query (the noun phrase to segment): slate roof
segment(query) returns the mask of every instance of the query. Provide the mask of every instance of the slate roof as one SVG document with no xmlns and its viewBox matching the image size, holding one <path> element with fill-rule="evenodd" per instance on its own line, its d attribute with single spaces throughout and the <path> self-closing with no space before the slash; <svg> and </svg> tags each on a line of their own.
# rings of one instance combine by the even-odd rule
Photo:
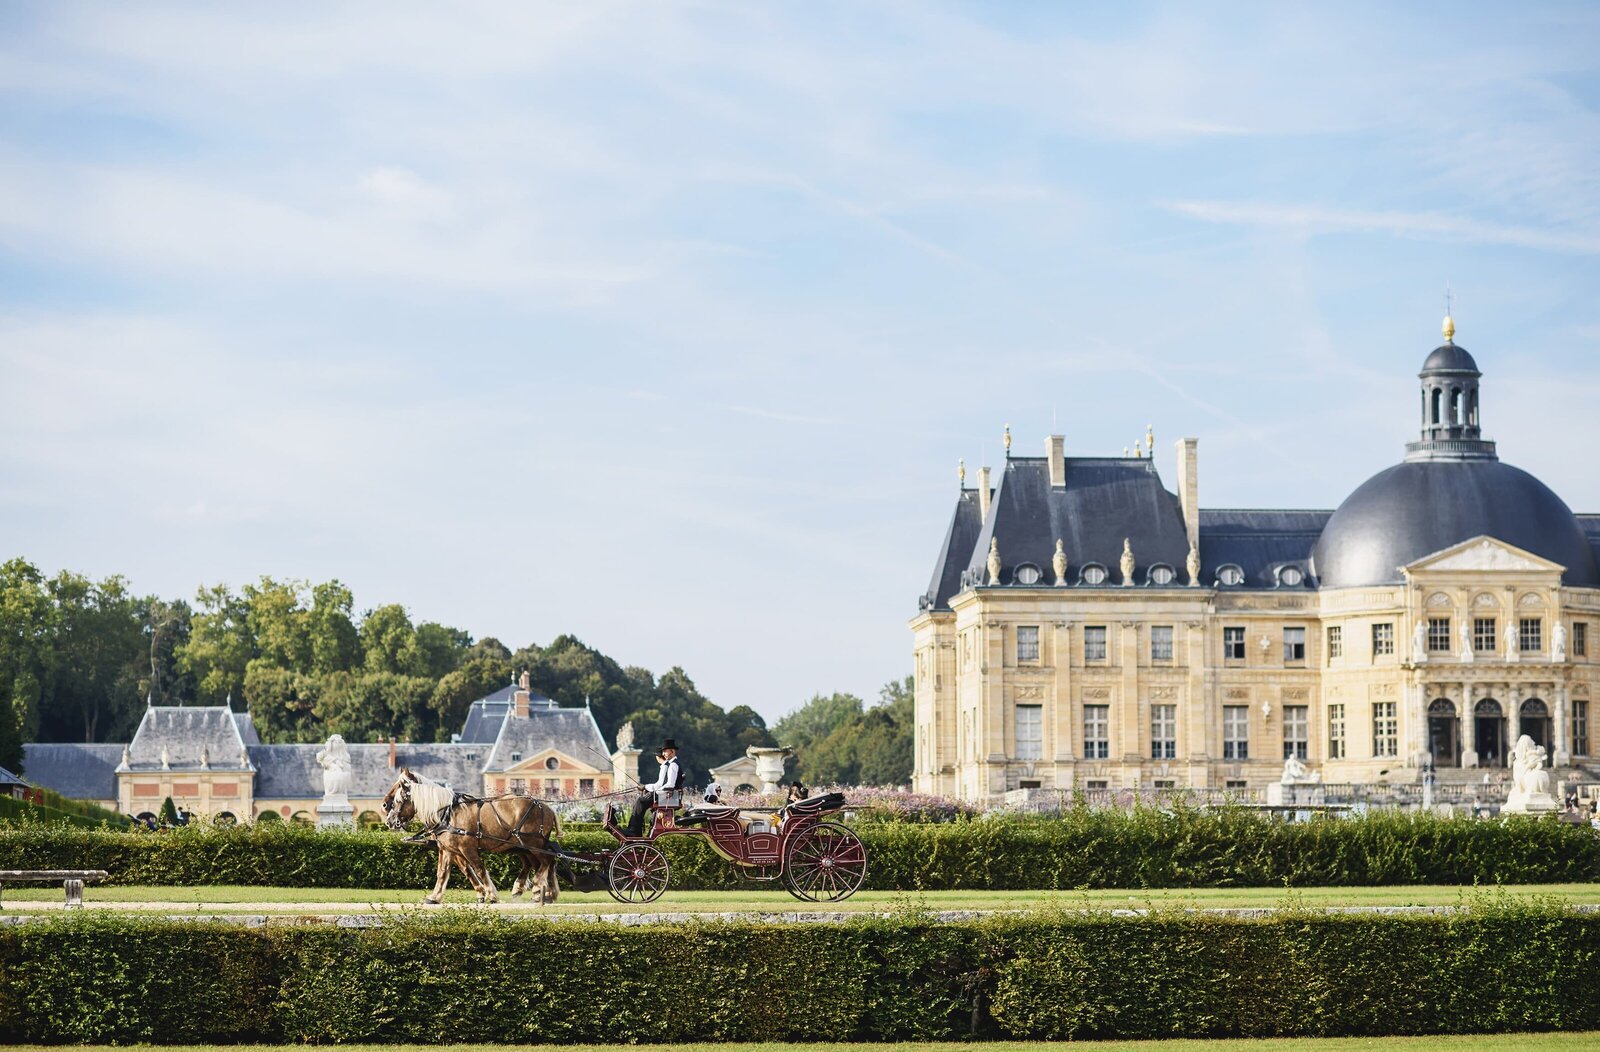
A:
<svg viewBox="0 0 1600 1052">
<path fill-rule="evenodd" d="M 23 773 L 33 785 L 54 790 L 69 798 L 111 800 L 117 799 L 116 772 L 124 746 L 118 743 L 26 743 L 24 747 Z"/>
<path fill-rule="evenodd" d="M 919 601 L 920 609 L 948 609 L 950 598 L 961 590 L 961 575 L 969 564 L 974 545 L 982 526 L 980 514 L 980 493 L 977 489 L 964 489 L 960 491 L 956 506 L 928 588 Z"/>
<path fill-rule="evenodd" d="M 406 768 L 469 793 L 482 792 L 482 770 L 489 748 L 446 743 L 396 744 L 396 767 L 389 767 L 389 746 L 385 743 L 348 745 L 352 762 L 351 797 L 383 797 L 398 776 L 399 769 Z M 320 743 L 304 744 L 258 745 L 248 750 L 257 771 L 254 791 L 257 799 L 321 799 L 323 771 L 315 757 L 324 746 Z"/>
<path fill-rule="evenodd" d="M 208 766 L 214 770 L 239 770 L 245 767 L 243 756 L 245 745 L 233 713 L 226 706 L 184 707 L 153 706 L 147 708 L 129 746 L 130 768 L 134 770 L 162 770 L 162 753 L 165 748 L 172 769 L 200 769 L 203 748 L 208 750 Z"/>
<path fill-rule="evenodd" d="M 1575 516 L 1587 540 L 1597 564 L 1600 564 L 1600 514 L 1579 514 Z"/>
<path fill-rule="evenodd" d="M 470 707 L 461 732 L 454 740 L 465 743 L 479 743 L 492 744 L 498 735 L 501 724 L 506 716 L 512 709 L 518 686 L 511 684 L 473 702 Z M 553 709 L 558 707 L 554 700 L 536 691 L 530 691 L 529 704 L 530 710 L 541 709 Z"/>
<path fill-rule="evenodd" d="M 25 781 L 4 767 L 0 767 L 0 786 L 16 785 L 27 786 L 29 783 Z"/>
<path fill-rule="evenodd" d="M 554 708 L 550 709 L 530 709 L 528 717 L 506 716 L 484 769 L 491 771 L 507 770 L 543 751 L 552 748 L 576 760 L 602 770 L 609 770 L 611 765 L 610 752 L 589 709 Z M 521 759 L 512 759 L 512 753 L 520 754 Z"/>
<path fill-rule="evenodd" d="M 1244 572 L 1244 588 L 1278 588 L 1277 572 L 1284 566 L 1299 567 L 1311 585 L 1310 555 L 1332 511 L 1324 510 L 1209 510 L 1201 508 L 1200 516 L 1201 585 L 1214 585 L 1218 569 L 1227 564 L 1237 565 Z"/>
<path fill-rule="evenodd" d="M 233 712 L 233 720 L 244 744 L 248 746 L 262 744 L 254 726 L 250 712 Z"/>
</svg>

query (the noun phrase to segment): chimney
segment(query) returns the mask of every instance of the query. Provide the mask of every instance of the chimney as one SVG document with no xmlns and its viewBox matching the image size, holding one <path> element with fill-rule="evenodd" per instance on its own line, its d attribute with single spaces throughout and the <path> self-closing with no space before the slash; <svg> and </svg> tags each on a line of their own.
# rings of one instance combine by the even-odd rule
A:
<svg viewBox="0 0 1600 1052">
<path fill-rule="evenodd" d="M 1058 435 L 1052 435 L 1047 438 L 1047 454 L 1049 465 L 1050 484 L 1052 488 L 1065 488 L 1064 436 Z"/>
<path fill-rule="evenodd" d="M 1197 438 L 1184 438 L 1175 443 L 1178 459 L 1176 484 L 1187 537 L 1190 548 L 1198 549 L 1199 529 L 1199 514 L 1197 480 Z"/>
<path fill-rule="evenodd" d="M 397 764 L 396 745 L 394 737 L 391 735 L 388 741 L 388 764 L 391 769 L 396 768 Z"/>
<path fill-rule="evenodd" d="M 529 715 L 530 691 L 525 686 L 515 691 L 513 710 L 515 716 L 526 719 Z"/>
<path fill-rule="evenodd" d="M 990 473 L 990 467 L 981 467 L 979 471 L 978 487 L 980 504 L 980 521 L 987 521 L 991 502 Z"/>
</svg>

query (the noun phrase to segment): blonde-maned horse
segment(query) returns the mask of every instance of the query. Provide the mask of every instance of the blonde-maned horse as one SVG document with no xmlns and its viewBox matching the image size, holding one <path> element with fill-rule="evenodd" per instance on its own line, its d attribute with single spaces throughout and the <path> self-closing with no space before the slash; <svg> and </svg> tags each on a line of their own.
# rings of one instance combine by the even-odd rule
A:
<svg viewBox="0 0 1600 1052">
<path fill-rule="evenodd" d="M 414 819 L 420 820 L 439 849 L 437 881 L 424 903 L 437 904 L 443 900 L 452 864 L 460 869 L 483 903 L 495 903 L 499 897 L 481 857 L 482 853 L 509 853 L 517 856 L 522 865 L 511 892 L 516 897 L 531 889 L 535 903 L 555 903 L 559 893 L 554 856 L 548 852 L 549 842 L 560 833 L 559 818 L 547 804 L 532 798 L 512 795 L 480 799 L 464 795 L 405 768 L 382 802 L 385 823 L 392 829 L 401 830 Z"/>
</svg>

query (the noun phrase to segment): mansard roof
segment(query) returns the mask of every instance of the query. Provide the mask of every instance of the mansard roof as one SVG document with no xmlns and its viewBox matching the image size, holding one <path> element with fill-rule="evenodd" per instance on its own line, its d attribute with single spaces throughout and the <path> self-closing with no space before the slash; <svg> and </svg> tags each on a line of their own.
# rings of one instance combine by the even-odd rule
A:
<svg viewBox="0 0 1600 1052">
<path fill-rule="evenodd" d="M 482 769 L 486 771 L 504 771 L 515 767 L 538 753 L 552 749 L 598 770 L 609 770 L 611 765 L 610 752 L 589 708 L 531 708 L 527 717 L 507 714 Z"/>
<path fill-rule="evenodd" d="M 921 609 L 948 609 L 950 598 L 961 590 L 961 577 L 970 562 L 974 545 L 982 526 L 980 511 L 980 495 L 978 490 L 963 488 L 960 492 L 928 589 L 918 602 Z"/>
<path fill-rule="evenodd" d="M 167 766 L 173 769 L 200 769 L 203 751 L 210 769 L 242 769 L 246 766 L 243 758 L 246 744 L 234 714 L 227 706 L 206 706 L 184 707 L 154 706 L 147 708 L 129 746 L 130 770 L 163 769 L 163 751 Z"/>
<path fill-rule="evenodd" d="M 464 792 L 481 793 L 481 772 L 489 750 L 485 745 L 471 746 L 455 743 L 396 743 L 394 767 L 389 766 L 389 744 L 348 744 L 352 766 L 349 796 L 382 798 L 404 767 Z M 257 769 L 254 793 L 258 799 L 321 799 L 324 774 L 315 756 L 325 746 L 321 743 L 252 746 L 248 752 Z"/>
<path fill-rule="evenodd" d="M 115 800 L 117 796 L 116 771 L 124 746 L 118 743 L 28 743 L 23 746 L 23 775 L 32 785 L 53 790 L 71 799 Z"/>
</svg>

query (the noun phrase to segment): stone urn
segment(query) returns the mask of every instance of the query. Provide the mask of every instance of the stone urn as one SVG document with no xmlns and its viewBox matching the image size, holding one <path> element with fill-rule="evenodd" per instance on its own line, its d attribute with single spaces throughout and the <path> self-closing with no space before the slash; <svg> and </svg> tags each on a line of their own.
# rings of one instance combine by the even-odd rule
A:
<svg viewBox="0 0 1600 1052">
<path fill-rule="evenodd" d="M 757 776 L 761 784 L 761 791 L 765 793 L 776 792 L 783 777 L 785 760 L 794 753 L 789 747 L 766 747 L 748 746 L 745 755 L 755 762 Z"/>
</svg>

